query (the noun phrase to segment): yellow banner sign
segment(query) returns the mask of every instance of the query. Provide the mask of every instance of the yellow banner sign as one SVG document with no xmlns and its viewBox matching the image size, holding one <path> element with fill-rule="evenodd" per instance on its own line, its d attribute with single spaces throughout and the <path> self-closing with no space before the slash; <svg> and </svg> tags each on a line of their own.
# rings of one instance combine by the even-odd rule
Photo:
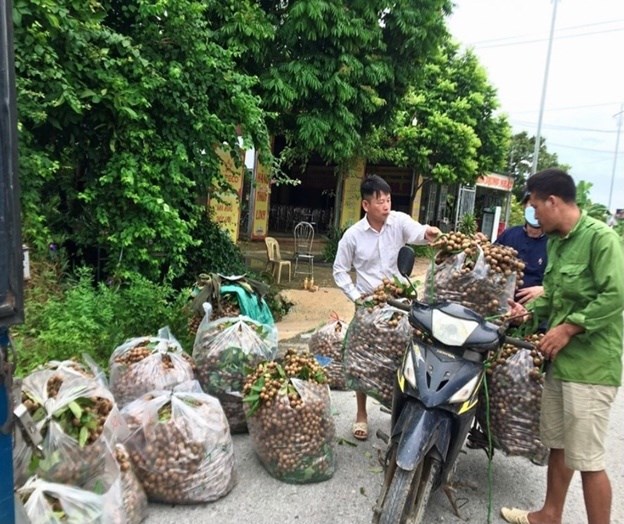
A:
<svg viewBox="0 0 624 524">
<path fill-rule="evenodd" d="M 255 178 L 254 183 L 254 194 L 251 238 L 255 240 L 258 239 L 263 239 L 267 236 L 268 230 L 269 199 L 270 193 L 270 177 L 268 169 L 260 163 L 256 162 Z"/>
<path fill-rule="evenodd" d="M 233 242 L 237 242 L 239 233 L 240 204 L 243 182 L 243 166 L 239 167 L 236 166 L 231 156 L 219 149 L 218 154 L 222 161 L 220 169 L 221 175 L 225 178 L 233 189 L 219 194 L 218 198 L 214 197 L 210 198 L 210 207 L 213 212 L 213 217 L 230 236 Z"/>
</svg>

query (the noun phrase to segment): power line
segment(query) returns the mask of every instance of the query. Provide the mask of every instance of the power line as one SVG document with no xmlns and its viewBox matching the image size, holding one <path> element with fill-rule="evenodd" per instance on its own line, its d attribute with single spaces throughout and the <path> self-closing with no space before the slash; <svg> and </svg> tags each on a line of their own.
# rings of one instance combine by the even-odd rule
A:
<svg viewBox="0 0 624 524">
<path fill-rule="evenodd" d="M 551 112 L 573 110 L 591 108 L 601 107 L 616 106 L 619 104 L 619 101 L 613 101 L 615 102 L 610 102 L 598 104 L 591 104 L 572 106 L 563 107 L 555 108 L 548 108 L 547 112 Z M 518 111 L 514 111 L 514 113 L 534 113 L 537 111 L 534 109 Z"/>
<path fill-rule="evenodd" d="M 569 149 L 588 152 L 613 155 L 613 150 L 604 150 L 588 148 L 573 146 L 566 144 L 561 144 L 552 142 L 548 142 L 546 146 L 551 146 Z M 620 155 L 624 154 L 624 152 L 620 152 L 622 153 L 617 153 Z"/>
<path fill-rule="evenodd" d="M 530 43 L 548 40 L 546 38 L 534 36 L 531 34 L 516 35 L 482 40 L 470 43 L 471 46 L 478 47 L 484 47 L 497 46 L 498 44 L 509 45 L 516 45 L 524 43 Z M 560 35 L 561 32 L 609 24 L 624 22 L 624 19 L 618 19 L 612 21 L 578 25 L 557 29 L 555 39 L 560 38 L 567 38 L 572 37 L 606 33 L 623 30 L 622 28 L 608 29 L 600 31 L 595 31 L 582 33 L 578 33 L 573 35 Z"/>
<path fill-rule="evenodd" d="M 594 129 L 569 126 L 558 125 L 554 124 L 544 124 L 544 127 L 551 129 L 554 129 L 566 131 L 579 131 L 601 133 L 613 134 L 617 133 L 617 130 Z M 511 122 L 519 125 L 530 126 L 535 126 L 534 122 L 523 121 L 517 120 L 511 120 Z"/>
<path fill-rule="evenodd" d="M 526 38 L 530 37 L 532 41 L 535 37 L 531 34 L 521 34 L 523 35 L 518 35 L 495 38 L 473 42 L 471 45 L 477 46 L 485 44 L 493 43 L 510 41 L 510 40 L 514 41 L 518 39 Z M 574 26 L 570 26 L 563 28 L 558 29 L 556 32 L 569 31 L 567 30 L 580 29 L 601 25 L 612 24 L 622 22 L 624 22 L 624 19 L 618 19 L 609 21 L 592 23 L 593 24 L 583 24 Z"/>
<path fill-rule="evenodd" d="M 514 42 L 485 45 L 472 45 L 477 49 L 484 49 L 500 47 L 505 47 L 529 44 L 543 42 L 549 40 L 546 38 L 537 38 L 530 40 L 525 40 Z M 562 35 L 554 37 L 555 40 L 561 40 L 581 37 L 614 32 L 624 32 L 624 27 L 609 30 L 581 33 L 570 35 Z"/>
</svg>

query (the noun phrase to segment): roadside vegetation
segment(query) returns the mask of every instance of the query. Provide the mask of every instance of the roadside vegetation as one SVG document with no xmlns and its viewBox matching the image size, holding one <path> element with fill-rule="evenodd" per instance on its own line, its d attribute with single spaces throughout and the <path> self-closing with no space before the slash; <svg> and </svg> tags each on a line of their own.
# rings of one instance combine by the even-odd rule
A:
<svg viewBox="0 0 624 524">
<path fill-rule="evenodd" d="M 485 171 L 509 172 L 521 182 L 533 148 L 531 136 L 511 136 L 510 124 L 500 112 L 496 93 L 474 54 L 460 50 L 445 27 L 445 16 L 453 9 L 451 0 L 336 2 L 301 0 L 280 3 L 245 0 L 102 0 L 15 0 L 13 10 L 20 147 L 19 156 L 24 243 L 29 245 L 34 276 L 26 288 L 26 323 L 12 330 L 22 374 L 41 362 L 87 352 L 103 364 L 115 346 L 127 338 L 152 334 L 166 324 L 189 349 L 186 302 L 199 273 L 247 271 L 239 249 L 209 216 L 208 201 L 229 192 L 228 174 L 221 169 L 223 154 L 233 158 L 235 167 L 241 167 L 244 150 L 253 147 L 269 168 L 272 184 L 293 183 L 312 156 L 335 167 L 338 187 L 353 159 L 361 156 L 410 168 L 425 181 L 471 184 Z M 274 286 L 266 299 L 277 319 L 289 309 Z M 333 229 L 323 258 L 331 262 L 343 230 Z M 543 140 L 540 159 L 557 165 L 556 155 L 549 155 Z M 271 142 L 279 136 L 284 146 L 274 153 Z M 255 275 L 270 282 L 269 275 Z"/>
</svg>

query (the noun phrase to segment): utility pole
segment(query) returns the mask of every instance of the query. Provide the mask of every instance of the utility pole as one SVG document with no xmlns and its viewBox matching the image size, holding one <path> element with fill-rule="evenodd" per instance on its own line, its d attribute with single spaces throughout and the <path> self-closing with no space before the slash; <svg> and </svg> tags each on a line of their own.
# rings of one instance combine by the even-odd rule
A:
<svg viewBox="0 0 624 524">
<path fill-rule="evenodd" d="M 531 174 L 535 174 L 537 170 L 541 140 L 541 130 L 546 94 L 548 79 L 550 63 L 556 16 L 558 0 L 553 0 L 553 10 L 548 45 L 545 68 L 539 113 L 532 163 Z"/>
<path fill-rule="evenodd" d="M 615 150 L 613 162 L 611 178 L 608 204 L 608 208 L 609 212 L 613 212 L 611 207 L 612 205 L 612 199 L 614 183 L 616 171 L 617 159 L 619 152 L 619 145 L 620 135 L 622 124 L 622 116 L 624 112 L 624 104 L 620 104 L 620 111 L 614 115 L 617 119 L 617 128 Z"/>
</svg>

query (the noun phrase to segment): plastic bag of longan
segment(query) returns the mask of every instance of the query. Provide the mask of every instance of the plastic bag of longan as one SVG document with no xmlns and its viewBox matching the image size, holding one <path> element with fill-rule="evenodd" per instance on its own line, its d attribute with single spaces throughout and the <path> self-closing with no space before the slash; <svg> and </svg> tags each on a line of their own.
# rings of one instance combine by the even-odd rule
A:
<svg viewBox="0 0 624 524">
<path fill-rule="evenodd" d="M 308 342 L 308 347 L 311 354 L 317 356 L 324 357 L 330 359 L 323 369 L 327 376 L 329 387 L 334 390 L 343 390 L 347 389 L 344 373 L 342 357 L 344 342 L 349 323 L 339 319 L 337 316 L 332 316 L 331 320 L 316 330 L 311 336 Z"/>
<path fill-rule="evenodd" d="M 177 385 L 172 391 L 159 390 L 149 393 L 130 403 L 121 410 L 131 435 L 124 443 L 130 455 L 134 470 L 150 501 L 185 504 L 213 501 L 226 495 L 233 488 L 235 481 L 233 447 L 228 422 L 218 399 L 203 392 L 197 380 Z"/>
<path fill-rule="evenodd" d="M 196 366 L 197 379 L 200 383 L 204 391 L 219 398 L 233 433 L 246 431 L 247 427 L 242 400 L 242 389 L 247 370 L 254 367 L 261 362 L 275 359 L 278 349 L 277 328 L 254 320 L 246 316 L 242 315 L 237 317 L 225 317 L 214 320 L 202 321 L 198 329 L 192 353 Z"/>
<path fill-rule="evenodd" d="M 488 380 L 490 407 L 490 425 L 494 442 L 498 448 L 508 455 L 525 457 L 537 464 L 544 464 L 549 451 L 541 442 L 539 435 L 539 426 L 541 397 L 543 389 L 543 376 L 530 349 L 515 348 L 513 353 L 507 359 L 496 361 Z"/>
<path fill-rule="evenodd" d="M 400 365 L 405 351 L 411 339 L 412 331 L 406 312 L 385 304 L 381 305 L 359 307 L 349 325 L 344 345 L 343 361 L 346 385 L 350 389 L 362 392 L 376 399 L 387 407 L 391 406 L 396 371 Z"/>
<path fill-rule="evenodd" d="M 126 524 L 140 524 L 146 517 L 148 513 L 148 501 L 144 490 L 138 478 L 135 473 L 128 451 L 124 445 L 117 443 L 114 451 L 119 470 L 121 495 Z"/>
<path fill-rule="evenodd" d="M 83 486 L 93 480 L 106 475 L 114 461 L 111 449 L 118 438 L 125 438 L 127 429 L 110 392 L 96 381 L 78 376 L 69 378 L 52 370 L 41 370 L 27 376 L 22 383 L 22 401 L 35 421 L 37 430 L 42 434 L 42 459 L 33 458 L 30 447 L 25 450 L 16 450 L 15 454 L 22 454 L 21 463 L 28 464 L 28 473 L 35 473 L 47 481 Z"/>
<path fill-rule="evenodd" d="M 191 356 L 185 353 L 181 345 L 171 333 L 168 327 L 160 329 L 157 336 L 146 336 L 133 338 L 125 342 L 114 350 L 109 360 L 110 389 L 120 407 L 153 390 L 171 388 L 178 384 L 195 379 L 194 364 Z"/>
<path fill-rule="evenodd" d="M 270 402 L 265 402 L 248 418 L 249 432 L 253 448 L 266 470 L 274 477 L 284 482 L 301 484 L 318 482 L 330 479 L 335 471 L 335 422 L 331 410 L 331 399 L 328 385 L 300 379 L 291 378 L 287 387 L 281 389 Z"/>
<path fill-rule="evenodd" d="M 82 360 L 74 359 L 67 359 L 62 361 L 50 360 L 34 371 L 47 370 L 45 369 L 54 371 L 58 374 L 71 378 L 76 376 L 94 380 L 104 387 L 108 388 L 108 382 L 106 378 L 106 374 L 93 359 L 90 355 L 83 353 Z"/>
<path fill-rule="evenodd" d="M 111 503 L 110 498 L 78 487 L 49 482 L 33 476 L 20 488 L 16 492 L 17 496 L 22 503 L 31 524 L 59 524 L 67 522 L 78 522 L 86 524 L 97 524 L 107 522 L 118 524 L 122 522 L 119 517 L 119 507 Z"/>
<path fill-rule="evenodd" d="M 447 255 L 443 261 L 429 268 L 426 276 L 425 287 L 425 293 L 427 300 L 455 302 L 465 306 L 484 316 L 502 315 L 509 310 L 508 300 L 513 297 L 516 284 L 516 273 L 499 265 L 490 255 L 486 255 L 483 248 L 478 244 L 471 248 L 471 257 L 464 251 L 455 254 Z M 486 249 L 500 249 L 496 247 Z"/>
</svg>

